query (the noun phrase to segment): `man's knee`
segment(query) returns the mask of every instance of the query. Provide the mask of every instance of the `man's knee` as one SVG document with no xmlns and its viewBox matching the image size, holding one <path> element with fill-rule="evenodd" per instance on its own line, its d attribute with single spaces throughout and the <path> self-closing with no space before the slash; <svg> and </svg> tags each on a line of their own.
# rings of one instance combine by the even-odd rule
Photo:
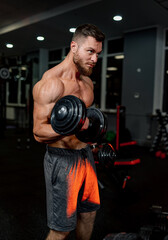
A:
<svg viewBox="0 0 168 240">
<path fill-rule="evenodd" d="M 62 240 L 67 239 L 67 238 L 69 234 L 69 232 L 63 232 L 52 230 L 51 229 L 46 239 L 47 240 Z"/>
</svg>

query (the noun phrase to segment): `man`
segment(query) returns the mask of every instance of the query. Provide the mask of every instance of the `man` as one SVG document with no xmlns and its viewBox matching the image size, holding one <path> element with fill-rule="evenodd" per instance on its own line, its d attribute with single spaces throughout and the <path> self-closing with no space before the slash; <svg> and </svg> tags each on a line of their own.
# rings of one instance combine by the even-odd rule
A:
<svg viewBox="0 0 168 240">
<path fill-rule="evenodd" d="M 34 126 L 33 130 L 35 139 L 39 142 L 47 143 L 47 149 L 44 160 L 44 167 L 46 184 L 47 200 L 47 213 L 48 225 L 50 229 L 47 240 L 59 240 L 66 239 L 70 231 L 76 228 L 76 238 L 82 240 L 89 240 L 92 232 L 96 211 L 99 207 L 100 203 L 97 180 L 93 156 L 89 146 L 77 139 L 76 135 L 64 136 L 57 133 L 51 128 L 50 119 L 51 112 L 56 102 L 61 98 L 67 95 L 73 95 L 81 99 L 87 107 L 91 106 L 94 98 L 93 89 L 93 83 L 89 77 L 93 68 L 96 64 L 98 57 L 102 50 L 102 43 L 104 39 L 104 34 L 95 26 L 91 24 L 85 24 L 78 27 L 75 32 L 70 47 L 70 51 L 64 60 L 58 65 L 44 73 L 43 77 L 35 86 L 33 90 L 34 104 Z M 87 117 L 81 131 L 87 129 L 89 125 L 89 121 Z"/>
</svg>

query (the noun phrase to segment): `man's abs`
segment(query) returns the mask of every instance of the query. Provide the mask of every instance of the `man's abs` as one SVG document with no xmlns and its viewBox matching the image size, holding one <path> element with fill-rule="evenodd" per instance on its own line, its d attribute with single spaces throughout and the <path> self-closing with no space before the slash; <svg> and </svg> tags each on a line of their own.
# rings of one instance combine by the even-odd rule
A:
<svg viewBox="0 0 168 240">
<path fill-rule="evenodd" d="M 70 149 L 79 149 L 84 148 L 87 144 L 82 142 L 77 139 L 75 135 L 70 135 L 72 136 L 66 136 L 61 139 L 61 140 L 59 139 L 58 141 L 54 141 L 54 142 L 48 144 L 48 146 L 59 148 Z"/>
</svg>

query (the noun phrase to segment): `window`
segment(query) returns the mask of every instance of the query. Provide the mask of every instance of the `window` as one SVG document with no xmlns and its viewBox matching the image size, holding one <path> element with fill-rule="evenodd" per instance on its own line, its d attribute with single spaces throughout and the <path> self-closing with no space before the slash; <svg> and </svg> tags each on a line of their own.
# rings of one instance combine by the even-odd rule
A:
<svg viewBox="0 0 168 240">
<path fill-rule="evenodd" d="M 7 94 L 6 99 L 7 105 L 25 105 L 26 103 L 26 94 L 27 86 L 26 88 L 27 81 L 26 83 L 27 75 L 27 67 L 25 66 L 14 66 L 10 68 L 10 78 L 8 82 L 7 83 Z"/>
<path fill-rule="evenodd" d="M 116 109 L 117 104 L 118 105 L 121 105 L 121 101 L 122 81 L 122 71 L 124 55 L 123 54 L 123 48 L 124 42 L 123 38 L 119 38 L 121 39 L 116 39 L 108 41 L 107 53 L 107 57 L 106 76 L 106 84 L 105 103 L 105 108 L 108 109 Z"/>
<path fill-rule="evenodd" d="M 55 50 L 49 51 L 49 62 L 58 61 L 56 60 L 61 60 L 62 58 L 62 49 L 59 49 Z"/>
<path fill-rule="evenodd" d="M 19 79 L 18 75 L 19 73 L 18 68 L 14 67 L 10 69 L 11 75 L 11 77 L 7 86 L 8 92 L 8 101 L 6 102 L 11 103 L 18 103 L 18 93 Z"/>
<path fill-rule="evenodd" d="M 121 103 L 121 97 L 122 79 L 122 69 L 123 59 L 119 57 L 124 55 L 115 55 L 117 56 L 108 57 L 107 61 L 106 78 L 106 109 L 115 109 L 117 105 L 120 105 Z"/>
<path fill-rule="evenodd" d="M 63 54 L 63 50 L 61 49 L 55 49 L 57 50 L 53 50 L 49 51 L 49 62 L 48 67 L 49 69 L 55 66 L 61 62 L 63 57 L 62 54 Z"/>
</svg>

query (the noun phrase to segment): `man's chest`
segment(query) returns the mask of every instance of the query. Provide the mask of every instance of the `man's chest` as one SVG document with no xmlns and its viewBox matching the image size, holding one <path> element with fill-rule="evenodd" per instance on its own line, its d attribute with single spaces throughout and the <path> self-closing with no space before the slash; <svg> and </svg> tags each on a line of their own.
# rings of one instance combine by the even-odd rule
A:
<svg viewBox="0 0 168 240">
<path fill-rule="evenodd" d="M 91 87 L 87 84 L 85 84 L 81 82 L 80 83 L 76 82 L 71 82 L 71 83 L 66 85 L 65 88 L 64 95 L 73 95 L 79 98 L 85 103 L 86 107 L 90 106 L 92 103 L 94 98 L 93 93 L 93 91 Z"/>
</svg>

